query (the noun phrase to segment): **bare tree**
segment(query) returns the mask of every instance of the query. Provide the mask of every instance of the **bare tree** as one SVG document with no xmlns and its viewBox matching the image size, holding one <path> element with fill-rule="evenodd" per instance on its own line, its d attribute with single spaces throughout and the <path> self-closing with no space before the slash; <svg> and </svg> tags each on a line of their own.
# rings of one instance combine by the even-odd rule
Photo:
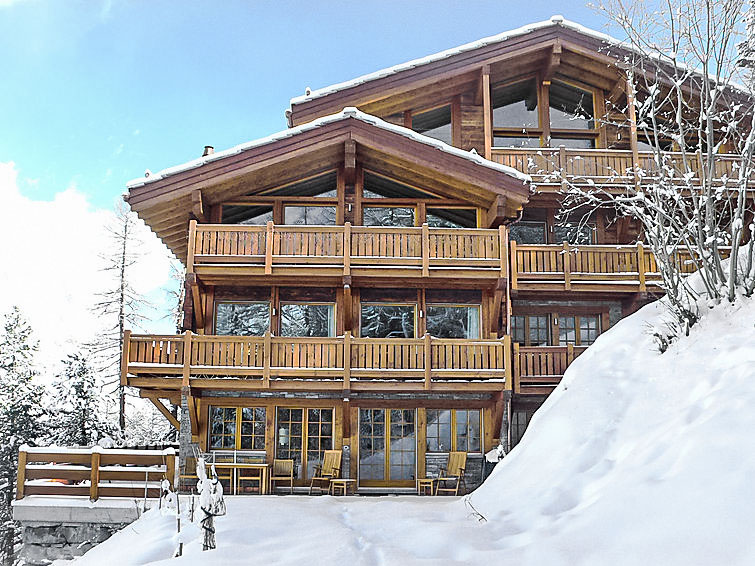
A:
<svg viewBox="0 0 755 566">
<path fill-rule="evenodd" d="M 93 347 L 99 358 L 102 372 L 108 377 L 105 386 L 116 386 L 118 403 L 119 427 L 122 433 L 126 427 L 126 390 L 119 380 L 123 345 L 123 335 L 126 327 L 139 328 L 147 320 L 143 312 L 151 305 L 135 289 L 131 281 L 131 273 L 139 258 L 140 241 L 136 235 L 137 218 L 124 203 L 120 202 L 116 207 L 113 225 L 107 227 L 111 243 L 111 251 L 102 257 L 105 262 L 104 271 L 112 276 L 112 286 L 98 295 L 100 299 L 95 306 L 95 312 L 113 322 Z"/>
<path fill-rule="evenodd" d="M 752 295 L 755 288 L 753 201 L 747 193 L 755 147 L 753 104 L 753 80 L 736 65 L 740 57 L 736 46 L 744 36 L 746 5 L 742 0 L 608 0 L 597 8 L 623 32 L 624 43 L 606 45 L 606 51 L 616 58 L 626 78 L 625 93 L 603 119 L 621 131 L 630 131 L 649 150 L 640 154 L 633 143 L 633 166 L 630 171 L 613 171 L 607 183 L 596 185 L 591 179 L 559 178 L 564 187 L 562 218 L 578 218 L 581 223 L 597 208 L 613 208 L 618 216 L 637 218 L 642 228 L 642 237 L 653 250 L 675 320 L 673 333 L 686 330 L 698 320 L 701 298 L 716 304 L 722 300 L 735 301 L 738 294 Z M 702 289 L 692 288 L 686 276 L 693 266 L 700 274 Z"/>
</svg>

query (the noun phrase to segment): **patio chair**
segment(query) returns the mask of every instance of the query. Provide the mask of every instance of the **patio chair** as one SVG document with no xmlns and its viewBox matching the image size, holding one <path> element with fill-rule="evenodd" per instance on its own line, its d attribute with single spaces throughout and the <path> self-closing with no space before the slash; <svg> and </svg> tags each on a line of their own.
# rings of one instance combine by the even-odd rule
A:
<svg viewBox="0 0 755 566">
<path fill-rule="evenodd" d="M 341 460 L 342 452 L 339 450 L 325 450 L 322 464 L 315 467 L 314 474 L 311 480 L 309 493 L 311 496 L 313 488 L 317 487 L 321 493 L 329 490 L 330 480 L 336 478 L 340 478 L 341 468 Z"/>
<path fill-rule="evenodd" d="M 274 459 L 272 471 L 270 479 L 271 486 L 271 490 L 274 494 L 275 484 L 277 482 L 288 483 L 292 495 L 293 493 L 294 463 L 294 459 Z"/>
<path fill-rule="evenodd" d="M 447 467 L 441 468 L 439 476 L 436 481 L 436 489 L 435 494 L 446 493 L 454 495 L 458 495 L 460 485 L 463 485 L 463 491 L 466 492 L 466 485 L 464 479 L 464 475 L 467 456 L 467 452 L 450 452 Z"/>
</svg>

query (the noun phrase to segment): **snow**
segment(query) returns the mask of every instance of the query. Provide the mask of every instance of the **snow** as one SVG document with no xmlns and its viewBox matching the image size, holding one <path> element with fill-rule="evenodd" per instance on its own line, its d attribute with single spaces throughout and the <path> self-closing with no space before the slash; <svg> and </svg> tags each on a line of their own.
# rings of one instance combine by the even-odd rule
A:
<svg viewBox="0 0 755 566">
<path fill-rule="evenodd" d="M 391 124 L 379 118 L 360 111 L 354 107 L 346 107 L 341 112 L 324 117 L 302 125 L 284 130 L 263 138 L 241 144 L 223 151 L 218 151 L 182 164 L 164 169 L 156 173 L 151 173 L 145 177 L 135 179 L 126 183 L 129 189 L 139 187 L 229 156 L 236 155 L 260 146 L 284 139 L 340 121 L 352 118 L 382 129 L 396 133 L 420 143 L 434 147 L 444 152 L 473 162 L 483 166 L 509 175 L 528 184 L 531 180 L 530 176 L 510 167 L 490 161 L 477 154 L 462 150 L 404 127 Z"/>
<path fill-rule="evenodd" d="M 90 554 L 110 558 L 107 564 L 237 565 L 250 563 L 285 565 L 301 564 L 416 565 L 507 564 L 526 566 L 662 564 L 666 566 L 706 564 L 747 565 L 755 564 L 755 481 L 755 314 L 755 298 L 740 298 L 734 305 L 724 304 L 708 309 L 688 337 L 679 338 L 665 354 L 659 354 L 648 329 L 663 327 L 667 311 L 662 301 L 646 306 L 605 333 L 571 365 L 559 386 L 535 415 L 521 443 L 499 463 L 489 479 L 467 499 L 407 496 L 346 498 L 342 497 L 266 496 L 228 497 L 228 514 L 216 520 L 218 550 L 202 553 L 199 538 L 182 537 L 188 542 L 182 558 L 170 560 L 175 520 L 148 514 L 120 534 L 91 551 L 75 564 L 97 564 Z"/>
</svg>

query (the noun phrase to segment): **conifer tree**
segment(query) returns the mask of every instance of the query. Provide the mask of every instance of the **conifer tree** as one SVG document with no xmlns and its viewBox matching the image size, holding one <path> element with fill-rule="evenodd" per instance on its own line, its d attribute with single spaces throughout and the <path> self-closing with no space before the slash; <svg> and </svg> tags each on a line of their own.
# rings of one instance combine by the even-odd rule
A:
<svg viewBox="0 0 755 566">
<path fill-rule="evenodd" d="M 18 308 L 14 308 L 0 321 L 0 559 L 3 565 L 12 565 L 14 561 L 14 550 L 19 532 L 12 519 L 11 503 L 13 499 L 17 473 L 19 448 L 24 445 L 33 444 L 44 435 L 44 419 L 45 411 L 41 403 L 43 388 L 33 382 L 36 375 L 33 363 L 37 345 L 33 338 L 31 328 L 23 318 Z"/>
</svg>

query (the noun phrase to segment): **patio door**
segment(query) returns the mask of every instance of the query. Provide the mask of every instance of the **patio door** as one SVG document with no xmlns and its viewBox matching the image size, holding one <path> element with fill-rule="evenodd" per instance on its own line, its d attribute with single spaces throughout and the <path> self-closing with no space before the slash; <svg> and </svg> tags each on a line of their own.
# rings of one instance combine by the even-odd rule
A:
<svg viewBox="0 0 755 566">
<path fill-rule="evenodd" d="M 373 486 L 408 487 L 413 486 L 416 475 L 416 411 L 412 409 L 385 409 L 359 408 L 359 485 L 367 487 Z"/>
</svg>

